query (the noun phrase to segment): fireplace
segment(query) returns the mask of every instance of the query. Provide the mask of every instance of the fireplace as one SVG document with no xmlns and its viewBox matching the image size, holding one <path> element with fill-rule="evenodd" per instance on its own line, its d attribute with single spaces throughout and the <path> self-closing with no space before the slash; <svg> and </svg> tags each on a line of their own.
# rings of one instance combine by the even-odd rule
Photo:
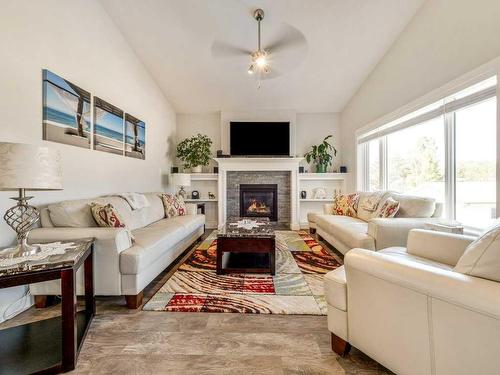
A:
<svg viewBox="0 0 500 375">
<path fill-rule="evenodd" d="M 278 221 L 278 206 L 277 202 L 278 188 L 278 184 L 240 184 L 240 217 L 267 217 L 272 221 Z"/>
</svg>

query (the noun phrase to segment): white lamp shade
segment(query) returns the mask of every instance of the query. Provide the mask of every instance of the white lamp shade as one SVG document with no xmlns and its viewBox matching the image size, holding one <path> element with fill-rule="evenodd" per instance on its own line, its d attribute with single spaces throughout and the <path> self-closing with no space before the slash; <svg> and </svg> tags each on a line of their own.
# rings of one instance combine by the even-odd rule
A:
<svg viewBox="0 0 500 375">
<path fill-rule="evenodd" d="M 0 190 L 16 190 L 22 188 L 28 190 L 62 190 L 62 171 L 59 152 L 46 147 L 16 143 L 0 142 Z"/>
<path fill-rule="evenodd" d="M 174 173 L 172 179 L 173 185 L 176 186 L 184 186 L 182 187 L 190 186 L 191 184 L 191 178 L 190 174 L 182 173 Z"/>
</svg>

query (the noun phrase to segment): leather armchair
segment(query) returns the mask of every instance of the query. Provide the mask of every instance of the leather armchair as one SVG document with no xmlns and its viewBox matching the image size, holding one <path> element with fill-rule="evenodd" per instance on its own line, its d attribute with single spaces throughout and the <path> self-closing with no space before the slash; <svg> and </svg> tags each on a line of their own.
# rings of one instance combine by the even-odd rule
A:
<svg viewBox="0 0 500 375">
<path fill-rule="evenodd" d="M 332 334 L 332 347 L 339 355 L 346 355 L 351 344 L 397 374 L 491 374 L 500 372 L 500 283 L 455 272 L 453 268 L 467 247 L 475 239 L 467 236 L 413 229 L 409 234 L 407 247 L 394 247 L 375 252 L 356 248 L 346 254 L 344 266 L 327 274 L 325 278 L 325 292 L 328 308 L 328 327 Z"/>
</svg>

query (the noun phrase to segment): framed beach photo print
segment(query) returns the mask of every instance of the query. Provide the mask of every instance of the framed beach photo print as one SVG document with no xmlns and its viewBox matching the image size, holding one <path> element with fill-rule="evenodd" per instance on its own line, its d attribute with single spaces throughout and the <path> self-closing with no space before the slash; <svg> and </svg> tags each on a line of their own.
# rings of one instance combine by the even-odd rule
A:
<svg viewBox="0 0 500 375">
<path fill-rule="evenodd" d="M 43 83 L 43 139 L 45 140 L 86 148 L 90 148 L 91 125 L 90 120 L 91 110 L 90 101 L 91 96 L 89 92 L 84 90 L 70 82 L 51 72 L 45 69 L 42 71 Z"/>
<path fill-rule="evenodd" d="M 131 157 L 145 160 L 145 123 L 133 116 L 127 113 L 125 116 L 125 155 Z"/>
<path fill-rule="evenodd" d="M 124 155 L 124 112 L 115 106 L 97 97 L 94 97 L 94 149 L 120 155 Z"/>
</svg>

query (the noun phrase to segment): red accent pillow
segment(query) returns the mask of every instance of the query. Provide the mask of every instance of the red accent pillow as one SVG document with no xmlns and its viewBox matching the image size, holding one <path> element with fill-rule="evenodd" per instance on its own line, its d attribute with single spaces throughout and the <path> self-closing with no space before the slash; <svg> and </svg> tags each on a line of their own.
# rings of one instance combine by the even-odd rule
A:
<svg viewBox="0 0 500 375">
<path fill-rule="evenodd" d="M 183 216 L 187 214 L 186 206 L 184 201 L 182 197 L 178 197 L 170 194 L 163 194 L 159 196 L 163 199 L 162 200 L 164 207 L 166 217 L 169 218 L 177 216 Z"/>
</svg>

